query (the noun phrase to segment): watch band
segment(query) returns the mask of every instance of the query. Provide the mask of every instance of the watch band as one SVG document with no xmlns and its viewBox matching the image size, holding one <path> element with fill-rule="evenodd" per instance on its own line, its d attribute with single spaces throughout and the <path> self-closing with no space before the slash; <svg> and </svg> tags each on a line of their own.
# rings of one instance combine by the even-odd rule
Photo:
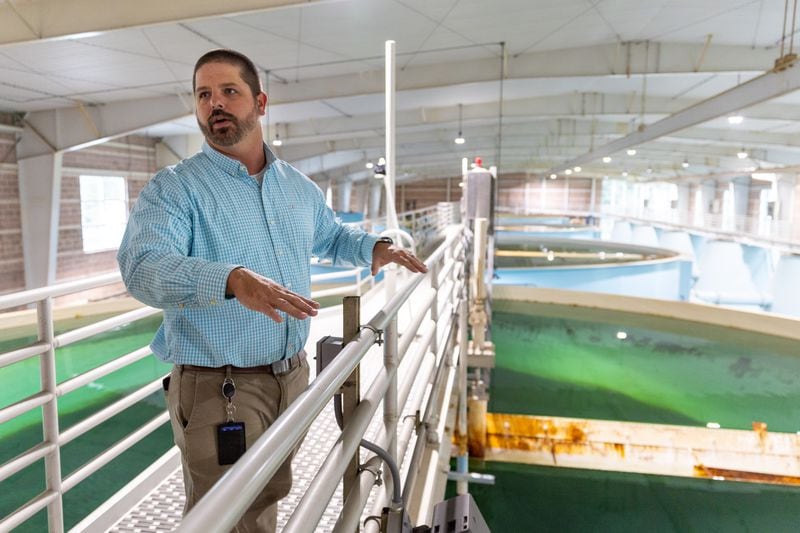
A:
<svg viewBox="0 0 800 533">
<path fill-rule="evenodd" d="M 394 244 L 394 240 L 389 237 L 385 236 L 380 236 L 376 242 L 376 244 L 379 243 L 386 243 L 390 245 Z"/>
</svg>

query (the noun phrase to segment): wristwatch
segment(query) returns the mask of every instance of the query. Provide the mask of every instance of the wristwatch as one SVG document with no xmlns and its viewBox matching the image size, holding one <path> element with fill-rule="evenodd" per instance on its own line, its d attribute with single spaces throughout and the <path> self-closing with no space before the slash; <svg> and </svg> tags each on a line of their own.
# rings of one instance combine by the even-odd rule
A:
<svg viewBox="0 0 800 533">
<path fill-rule="evenodd" d="M 379 243 L 386 243 L 390 245 L 394 244 L 394 240 L 389 237 L 385 236 L 380 236 L 376 242 L 376 244 Z"/>
</svg>

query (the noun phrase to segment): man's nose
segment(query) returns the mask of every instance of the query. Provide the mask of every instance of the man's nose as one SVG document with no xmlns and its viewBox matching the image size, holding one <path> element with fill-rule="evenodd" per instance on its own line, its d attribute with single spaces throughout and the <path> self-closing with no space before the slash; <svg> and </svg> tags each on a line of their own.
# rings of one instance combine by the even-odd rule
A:
<svg viewBox="0 0 800 533">
<path fill-rule="evenodd" d="M 212 109 L 221 109 L 225 106 L 224 105 L 222 98 L 218 95 L 212 94 L 211 99 L 210 97 L 210 102 Z"/>
</svg>

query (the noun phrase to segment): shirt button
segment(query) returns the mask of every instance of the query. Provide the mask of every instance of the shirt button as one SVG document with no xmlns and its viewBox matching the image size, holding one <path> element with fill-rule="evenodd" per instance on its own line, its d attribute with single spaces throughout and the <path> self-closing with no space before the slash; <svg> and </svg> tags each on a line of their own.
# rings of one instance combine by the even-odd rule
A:
<svg viewBox="0 0 800 533">
<path fill-rule="evenodd" d="M 287 286 L 287 288 L 292 288 L 292 284 L 290 283 L 288 283 Z"/>
<path fill-rule="evenodd" d="M 211 305 L 215 305 L 217 304 L 217 300 L 215 299 L 211 299 L 210 301 Z"/>
</svg>

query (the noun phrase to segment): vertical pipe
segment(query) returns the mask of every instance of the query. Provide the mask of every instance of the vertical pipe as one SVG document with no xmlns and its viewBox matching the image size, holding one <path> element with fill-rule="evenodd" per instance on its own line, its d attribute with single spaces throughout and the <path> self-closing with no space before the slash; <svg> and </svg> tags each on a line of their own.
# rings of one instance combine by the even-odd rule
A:
<svg viewBox="0 0 800 533">
<path fill-rule="evenodd" d="M 431 265 L 430 280 L 431 287 L 435 292 L 430 310 L 430 315 L 431 319 L 434 323 L 434 329 L 435 333 L 432 340 L 431 349 L 434 353 L 438 353 L 439 321 L 439 293 L 440 285 L 439 278 L 441 265 L 441 261 L 437 261 Z"/>
<path fill-rule="evenodd" d="M 386 217 L 387 229 L 398 229 L 395 202 L 396 159 L 395 152 L 395 41 L 389 39 L 385 44 L 385 127 L 386 135 L 385 144 L 386 174 L 384 179 L 387 196 Z"/>
<path fill-rule="evenodd" d="M 468 331 L 467 318 L 468 308 L 465 291 L 462 287 L 462 294 L 458 308 L 459 348 L 458 389 L 458 419 L 457 436 L 458 452 L 456 469 L 458 473 L 467 474 L 468 470 L 467 403 L 467 385 Z M 456 490 L 458 495 L 468 493 L 468 481 L 457 481 Z"/>
<path fill-rule="evenodd" d="M 344 427 L 351 420 L 360 401 L 360 366 L 357 366 L 342 386 L 342 416 Z M 347 344 L 357 337 L 360 325 L 360 298 L 356 296 L 345 296 L 343 300 L 343 344 Z M 360 461 L 359 451 L 357 449 L 355 455 L 350 458 L 349 464 L 343 476 L 343 494 L 347 495 L 354 486 L 358 484 L 358 469 Z"/>
<path fill-rule="evenodd" d="M 62 481 L 61 474 L 60 451 L 58 444 L 59 430 L 58 419 L 55 350 L 53 346 L 54 336 L 52 309 L 52 298 L 48 297 L 37 304 L 38 316 L 39 340 L 48 343 L 49 347 L 47 351 L 40 356 L 40 368 L 42 391 L 53 394 L 52 400 L 42 406 L 43 426 L 43 442 L 56 444 L 55 450 L 45 457 L 46 489 L 59 494 L 47 507 L 48 521 L 48 528 L 51 533 L 63 533 L 64 529 L 63 518 L 63 508 L 61 490 Z"/>
<path fill-rule="evenodd" d="M 399 419 L 398 379 L 396 370 L 399 362 L 398 345 L 398 331 L 397 316 L 395 315 L 386 326 L 384 337 L 384 366 L 388 372 L 394 372 L 383 400 L 384 416 L 384 428 L 388 438 L 386 450 L 396 463 L 398 463 L 397 450 L 397 423 Z"/>
</svg>

